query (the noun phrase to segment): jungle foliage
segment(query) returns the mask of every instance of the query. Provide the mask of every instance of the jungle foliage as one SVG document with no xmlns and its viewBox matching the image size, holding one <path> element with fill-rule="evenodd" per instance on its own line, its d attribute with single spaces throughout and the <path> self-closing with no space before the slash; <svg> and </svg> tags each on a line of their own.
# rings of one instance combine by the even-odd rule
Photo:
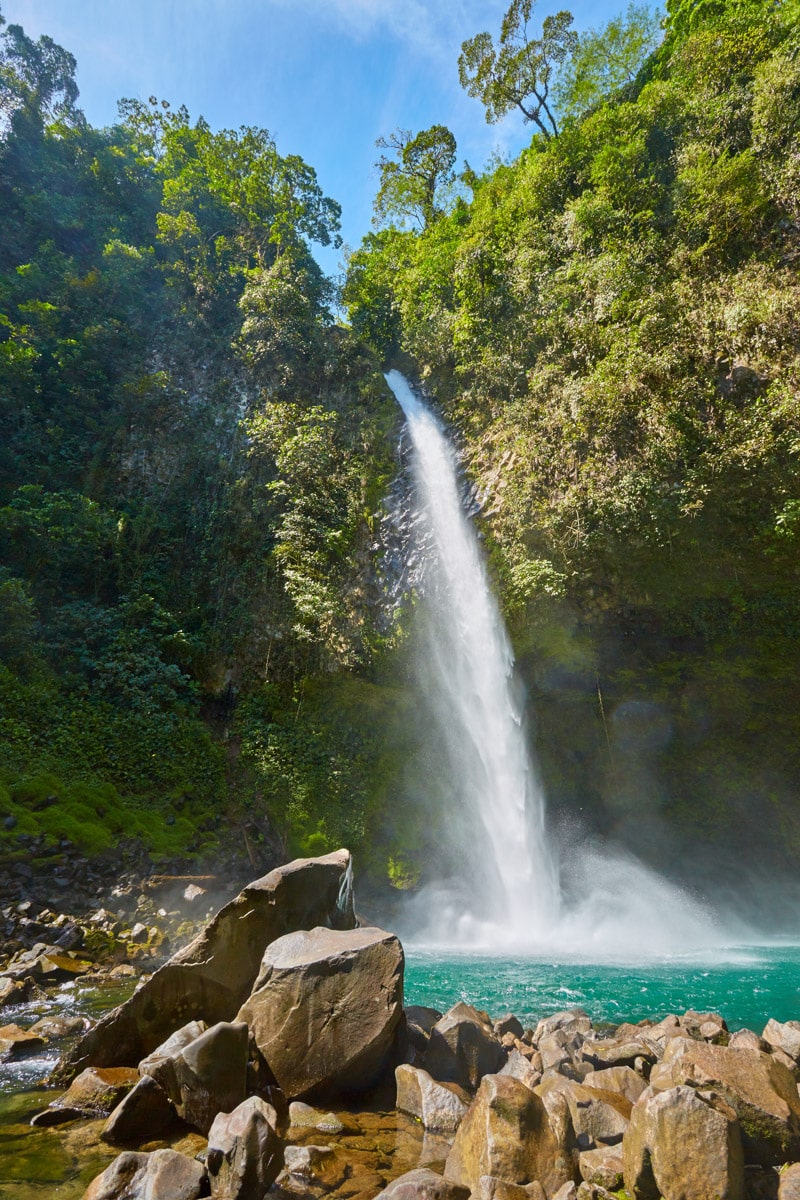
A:
<svg viewBox="0 0 800 1200">
<path fill-rule="evenodd" d="M 541 741 L 550 793 L 577 810 L 597 809 L 602 827 L 629 827 L 634 843 L 651 820 L 705 828 L 721 839 L 771 837 L 792 858 L 800 853 L 798 677 L 800 673 L 800 299 L 800 10 L 794 0 L 670 0 L 659 46 L 648 13 L 635 7 L 608 28 L 579 38 L 549 93 L 529 149 L 471 180 L 474 196 L 419 231 L 386 227 L 352 255 L 345 293 L 354 329 L 389 360 L 400 351 L 412 358 L 462 440 L 467 471 L 480 487 L 491 561 L 528 680 L 538 694 Z M 495 120 L 534 82 L 523 41 L 540 53 L 549 36 L 523 27 L 532 7 L 514 0 L 496 48 L 488 33 L 465 44 L 461 78 Z"/>
<path fill-rule="evenodd" d="M 261 761 L 242 753 L 236 700 L 268 689 L 272 708 L 295 728 L 297 700 L 309 680 L 369 671 L 384 636 L 370 608 L 375 523 L 392 465 L 392 412 L 375 358 L 331 317 L 332 290 L 311 254 L 311 243 L 338 244 L 340 208 L 321 191 L 313 169 L 297 156 L 281 154 L 266 129 L 218 130 L 163 101 L 123 101 L 113 128 L 92 129 L 77 106 L 74 58 L 46 37 L 34 42 L 13 24 L 0 30 L 0 576 L 0 837 L 5 853 L 14 855 L 37 836 L 53 847 L 63 838 L 94 852 L 131 836 L 160 856 L 207 852 L 222 828 L 251 820 L 265 830 Z M 275 835 L 297 846 L 308 828 L 287 815 L 288 797 L 272 792 L 270 814 Z M 328 833 L 313 821 L 318 838 L 332 845 L 343 836 L 332 810 Z M 340 826 L 359 821 L 358 798 L 350 798 Z"/>
</svg>

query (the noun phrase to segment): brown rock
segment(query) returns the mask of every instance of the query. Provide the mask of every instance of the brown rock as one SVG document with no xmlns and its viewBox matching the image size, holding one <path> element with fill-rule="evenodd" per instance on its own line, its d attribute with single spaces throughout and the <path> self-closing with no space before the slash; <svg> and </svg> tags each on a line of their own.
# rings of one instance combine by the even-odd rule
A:
<svg viewBox="0 0 800 1200">
<path fill-rule="evenodd" d="M 656 1090 L 667 1090 L 685 1084 L 700 1088 L 711 1088 L 720 1093 L 735 1110 L 739 1119 L 746 1160 L 766 1167 L 777 1165 L 800 1158 L 800 1099 L 793 1074 L 773 1056 L 752 1050 L 717 1046 L 691 1040 L 675 1038 L 669 1043 L 662 1062 L 652 1069 L 650 1084 Z"/>
<path fill-rule="evenodd" d="M 490 1176 L 481 1176 L 478 1200 L 546 1200 L 544 1189 L 538 1181 L 523 1185 L 510 1183 L 507 1181 Z"/>
<path fill-rule="evenodd" d="M 582 1179 L 586 1182 L 610 1191 L 618 1191 L 623 1185 L 623 1160 L 621 1148 L 604 1146 L 581 1152 L 579 1159 L 579 1168 Z"/>
<path fill-rule="evenodd" d="M 33 1118 L 32 1124 L 39 1126 L 48 1126 L 79 1118 L 92 1118 L 107 1117 L 125 1095 L 129 1093 L 139 1079 L 138 1072 L 133 1068 L 86 1068 L 73 1082 L 64 1094 L 52 1102 L 48 1108 Z"/>
<path fill-rule="evenodd" d="M 0 1027 L 0 1062 L 15 1060 L 26 1057 L 37 1052 L 45 1046 L 47 1039 L 39 1035 L 22 1029 L 15 1023 Z"/>
<path fill-rule="evenodd" d="M 289 1099 L 362 1090 L 374 1084 L 386 1066 L 402 1013 L 404 956 L 397 937 L 371 926 L 345 932 L 318 928 L 281 937 L 267 949 L 254 992 L 240 1010 L 239 1018 L 250 1026 L 256 1044 L 283 1092 Z"/>
<path fill-rule="evenodd" d="M 778 1200 L 800 1200 L 800 1163 L 794 1163 L 781 1170 L 778 1177 Z"/>
<path fill-rule="evenodd" d="M 232 1112 L 218 1114 L 209 1130 L 207 1164 L 212 1199 L 217 1200 L 261 1200 L 278 1175 L 283 1164 L 283 1143 L 276 1130 L 277 1118 L 273 1108 L 258 1097 L 250 1097 L 237 1106 Z"/>
<path fill-rule="evenodd" d="M 352 929 L 354 922 L 350 884 L 350 854 L 345 849 L 317 859 L 299 859 L 250 884 L 212 919 L 201 934 L 160 968 L 125 1003 L 102 1019 L 63 1060 L 55 1075 L 66 1083 L 87 1065 L 134 1065 L 144 1058 L 178 1027 L 192 1020 L 202 1020 L 209 1024 L 232 1020 L 249 993 L 258 974 L 265 947 L 285 933 L 320 925 Z"/>
<path fill-rule="evenodd" d="M 248 1045 L 248 1028 L 243 1022 L 219 1022 L 171 1056 L 163 1056 L 148 1065 L 149 1074 L 164 1092 L 181 1118 L 206 1135 L 216 1115 L 221 1112 L 232 1112 L 246 1097 Z"/>
<path fill-rule="evenodd" d="M 449 1010 L 432 1029 L 424 1066 L 435 1080 L 455 1083 L 462 1087 L 474 1090 L 484 1076 L 500 1069 L 505 1060 L 505 1053 L 492 1028 L 479 1011 L 467 1004 L 459 1003 Z"/>
<path fill-rule="evenodd" d="M 553 1127 L 550 1116 L 541 1098 L 512 1076 L 488 1075 L 482 1081 L 474 1101 L 460 1127 L 447 1160 L 444 1173 L 446 1180 L 477 1193 L 482 1175 L 490 1175 L 510 1183 L 527 1184 L 537 1180 L 543 1187 L 547 1196 L 552 1196 L 562 1184 L 574 1177 L 574 1163 L 570 1147 Z"/>
<path fill-rule="evenodd" d="M 641 1059 L 645 1062 L 654 1063 L 658 1057 L 653 1047 L 642 1040 L 619 1041 L 611 1039 L 583 1043 L 582 1058 L 591 1064 L 597 1070 L 618 1066 L 627 1066 L 633 1068 L 637 1059 Z"/>
<path fill-rule="evenodd" d="M 202 1193 L 206 1172 L 202 1164 L 173 1150 L 163 1149 L 148 1153 L 124 1152 L 100 1175 L 91 1183 L 82 1200 L 198 1200 Z"/>
<path fill-rule="evenodd" d="M 530 1060 L 521 1054 L 516 1047 L 510 1051 L 506 1062 L 498 1073 L 502 1075 L 510 1075 L 518 1079 L 533 1090 L 541 1081 L 543 1072 L 534 1068 Z"/>
<path fill-rule="evenodd" d="M 396 1067 L 395 1075 L 397 1092 L 396 1108 L 417 1118 L 425 1128 L 433 1132 L 454 1133 L 458 1128 L 470 1104 L 470 1096 L 455 1084 L 438 1083 L 425 1071 L 407 1064 Z"/>
<path fill-rule="evenodd" d="M 592 1149 L 598 1143 L 612 1145 L 620 1142 L 627 1127 L 631 1111 L 631 1102 L 621 1093 L 591 1088 L 558 1075 L 545 1078 L 535 1091 L 544 1099 L 556 1093 L 563 1095 L 568 1105 L 570 1118 L 578 1147 L 582 1150 Z"/>
<path fill-rule="evenodd" d="M 765 1052 L 770 1052 L 771 1048 L 769 1043 L 753 1031 L 745 1028 L 737 1031 L 730 1035 L 728 1043 L 729 1048 L 758 1050 Z"/>
<path fill-rule="evenodd" d="M 375 1200 L 467 1200 L 468 1190 L 448 1182 L 439 1174 L 429 1169 L 421 1168 L 407 1172 L 393 1180 L 378 1196 Z"/>
<path fill-rule="evenodd" d="M 620 1066 L 591 1072 L 584 1077 L 583 1082 L 586 1087 L 607 1091 L 617 1092 L 624 1096 L 633 1104 L 637 1101 L 647 1085 L 644 1079 L 630 1067 Z"/>
<path fill-rule="evenodd" d="M 744 1200 L 744 1167 L 739 1126 L 734 1111 L 722 1101 L 707 1102 L 690 1087 L 676 1087 L 668 1091 L 655 1093 L 648 1089 L 633 1108 L 630 1125 L 623 1141 L 624 1180 L 626 1191 L 639 1200 L 719 1200 Z"/>
<path fill-rule="evenodd" d="M 800 1060 L 800 1022 L 792 1020 L 782 1023 L 770 1018 L 765 1027 L 763 1033 L 763 1039 L 774 1049 L 780 1050 L 794 1060 Z"/>
<path fill-rule="evenodd" d="M 176 1120 L 176 1112 L 165 1093 L 150 1076 L 143 1075 L 111 1113 L 100 1135 L 103 1141 L 116 1145 L 139 1145 L 160 1137 Z"/>
</svg>

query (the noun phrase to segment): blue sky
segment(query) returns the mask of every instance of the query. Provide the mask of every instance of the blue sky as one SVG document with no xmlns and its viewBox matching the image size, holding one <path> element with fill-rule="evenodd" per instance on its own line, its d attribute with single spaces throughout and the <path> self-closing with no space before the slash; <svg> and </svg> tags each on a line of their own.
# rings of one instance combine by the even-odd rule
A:
<svg viewBox="0 0 800 1200">
<path fill-rule="evenodd" d="M 342 203 L 344 241 L 355 247 L 370 227 L 372 199 L 376 190 L 376 138 L 399 127 L 417 131 L 438 122 L 448 125 L 457 136 L 459 155 L 479 170 L 493 154 L 513 155 L 530 139 L 531 129 L 513 115 L 497 126 L 487 126 L 480 103 L 467 97 L 458 84 L 456 64 L 461 42 L 484 28 L 496 34 L 509 0 L 0 0 L 0 8 L 8 23 L 20 23 L 31 37 L 47 33 L 76 56 L 82 108 L 93 125 L 112 123 L 118 98 L 156 96 L 188 107 L 193 117 L 203 115 L 214 128 L 254 124 L 269 129 L 282 153 L 298 153 L 315 168 L 324 191 Z M 627 0 L 579 1 L 569 5 L 578 29 L 600 26 L 626 6 Z M 326 271 L 336 271 L 342 253 L 330 250 L 317 254 Z M 560 5 L 541 3 L 539 18 Z"/>
</svg>

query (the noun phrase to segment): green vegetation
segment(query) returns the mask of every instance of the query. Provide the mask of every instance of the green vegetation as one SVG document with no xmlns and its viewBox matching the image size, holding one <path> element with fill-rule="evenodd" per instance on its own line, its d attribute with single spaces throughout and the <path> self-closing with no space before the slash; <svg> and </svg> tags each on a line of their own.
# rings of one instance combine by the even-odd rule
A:
<svg viewBox="0 0 800 1200">
<path fill-rule="evenodd" d="M 295 155 L 282 156 L 265 129 L 219 130 L 164 102 L 124 101 L 112 129 L 93 130 L 78 110 L 73 57 L 46 38 L 32 42 L 17 25 L 0 32 L 0 588 L 0 850 L 24 856 L 31 837 L 56 850 L 63 839 L 94 854 L 131 838 L 159 858 L 209 854 L 226 829 L 261 813 L 266 788 L 277 832 L 298 849 L 317 830 L 316 846 L 363 834 L 365 783 L 301 811 L 288 780 L 326 776 L 318 749 L 303 759 L 310 737 L 296 706 L 321 677 L 333 708 L 354 670 L 367 676 L 387 636 L 374 617 L 374 531 L 392 464 L 393 410 L 374 357 L 331 318 L 332 289 L 311 255 L 310 244 L 338 243 L 339 206 L 320 191 L 313 169 Z M 250 734 L 248 703 L 237 716 L 235 699 L 268 689 L 277 733 Z M 352 734 L 341 720 L 325 742 L 331 762 L 345 757 Z"/>
<path fill-rule="evenodd" d="M 528 26 L 532 6 L 514 0 L 496 45 L 488 32 L 463 44 L 462 81 L 494 120 L 523 101 L 538 132 L 518 160 L 471 178 L 474 195 L 418 232 L 395 226 L 370 237 L 352 256 L 345 293 L 354 329 L 390 360 L 399 352 L 412 359 L 463 440 L 467 469 L 485 497 L 483 521 L 492 564 L 524 671 L 535 694 L 545 777 L 550 796 L 640 844 L 668 822 L 685 834 L 699 829 L 727 846 L 769 846 L 773 861 L 796 862 L 800 852 L 798 675 L 800 671 L 800 344 L 797 336 L 800 174 L 800 12 L 795 0 L 689 0 L 669 4 L 662 43 L 653 49 L 653 20 L 641 9 L 567 46 L 568 13 L 545 23 L 540 37 Z M 564 49 L 562 74 L 550 69 Z"/>
</svg>

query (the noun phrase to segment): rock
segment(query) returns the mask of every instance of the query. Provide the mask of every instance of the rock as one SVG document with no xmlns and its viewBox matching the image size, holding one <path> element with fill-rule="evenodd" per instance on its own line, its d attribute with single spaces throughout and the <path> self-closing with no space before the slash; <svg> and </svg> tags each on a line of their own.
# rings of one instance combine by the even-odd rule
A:
<svg viewBox="0 0 800 1200">
<path fill-rule="evenodd" d="M 37 986 L 33 978 L 26 976 L 20 980 L 9 978 L 0 978 L 0 1011 L 7 1008 L 34 1000 L 44 999 L 46 994 Z"/>
<path fill-rule="evenodd" d="M 778 1177 L 778 1200 L 800 1200 L 800 1163 L 794 1163 L 783 1168 Z"/>
<path fill-rule="evenodd" d="M 744 1200 L 744 1166 L 739 1124 L 731 1107 L 716 1098 L 704 1099 L 691 1088 L 681 1086 L 662 1092 L 646 1091 L 633 1108 L 630 1125 L 623 1141 L 624 1182 L 626 1191 L 639 1200 L 719 1200 Z"/>
<path fill-rule="evenodd" d="M 538 1180 L 526 1185 L 515 1184 L 490 1176 L 482 1176 L 479 1185 L 478 1200 L 546 1200 L 544 1190 Z"/>
<path fill-rule="evenodd" d="M 31 1124 L 38 1126 L 49 1126 L 80 1118 L 92 1118 L 107 1117 L 136 1084 L 139 1078 L 136 1069 L 124 1068 L 88 1068 L 75 1078 L 67 1091 L 51 1103 L 48 1108 L 34 1117 Z"/>
<path fill-rule="evenodd" d="M 83 1196 L 83 1200 L 197 1200 L 202 1195 L 206 1177 L 205 1166 L 173 1150 L 161 1149 L 150 1153 L 125 1152 L 117 1157 L 106 1170 L 93 1181 Z"/>
<path fill-rule="evenodd" d="M 568 1104 L 571 1122 L 579 1150 L 593 1149 L 597 1143 L 612 1145 L 620 1142 L 627 1127 L 631 1110 L 631 1102 L 621 1093 L 591 1088 L 562 1076 L 552 1076 L 543 1080 L 535 1091 L 546 1101 L 548 1094 L 561 1093 Z"/>
<path fill-rule="evenodd" d="M 46 1045 L 46 1039 L 36 1034 L 22 1029 L 15 1023 L 0 1027 L 0 1062 L 25 1058 L 37 1052 Z"/>
<path fill-rule="evenodd" d="M 800 1060 L 800 1022 L 792 1020 L 782 1023 L 770 1018 L 763 1031 L 762 1037 L 772 1048 L 780 1050 L 794 1060 Z"/>
<path fill-rule="evenodd" d="M 476 1096 L 457 1133 L 445 1166 L 445 1180 L 478 1193 L 481 1176 L 488 1175 L 513 1183 L 524 1184 L 537 1180 L 550 1197 L 575 1174 L 575 1166 L 567 1136 L 553 1128 L 549 1113 L 540 1097 L 511 1076 L 488 1075 L 482 1080 Z"/>
<path fill-rule="evenodd" d="M 540 1020 L 533 1035 L 533 1041 L 536 1045 L 543 1037 L 547 1037 L 560 1030 L 565 1032 L 572 1037 L 589 1033 L 592 1029 L 592 1023 L 588 1013 L 581 1008 L 577 1007 L 562 1011 Z"/>
<path fill-rule="evenodd" d="M 582 1053 L 583 1059 L 591 1064 L 597 1070 L 618 1066 L 627 1066 L 633 1068 L 637 1059 L 641 1059 L 646 1063 L 656 1063 L 658 1055 L 652 1046 L 640 1040 L 598 1040 L 584 1043 Z"/>
<path fill-rule="evenodd" d="M 334 1134 L 342 1132 L 345 1127 L 341 1119 L 332 1112 L 326 1113 L 300 1101 L 294 1101 L 289 1106 L 289 1126 L 296 1128 L 312 1128 L 325 1133 Z"/>
<path fill-rule="evenodd" d="M 633 1104 L 637 1101 L 647 1085 L 644 1079 L 630 1067 L 620 1066 L 591 1072 L 584 1077 L 583 1082 L 586 1087 L 607 1091 L 617 1092 L 624 1096 Z"/>
<path fill-rule="evenodd" d="M 404 1009 L 407 1038 L 412 1048 L 420 1055 L 424 1055 L 427 1050 L 432 1029 L 443 1015 L 435 1009 L 423 1006 L 410 1006 Z"/>
<path fill-rule="evenodd" d="M 528 1087 L 534 1089 L 541 1081 L 542 1073 L 533 1067 L 530 1060 L 522 1055 L 518 1049 L 514 1048 L 510 1052 L 506 1062 L 498 1073 L 502 1075 L 509 1075 L 518 1079 Z"/>
<path fill-rule="evenodd" d="M 378 1196 L 375 1200 L 467 1200 L 468 1190 L 447 1181 L 439 1174 L 429 1169 L 420 1168 L 409 1171 L 393 1180 Z"/>
<path fill-rule="evenodd" d="M 190 884 L 185 889 L 183 893 L 183 899 L 188 903 L 192 903 L 201 897 L 207 894 L 206 889 L 204 889 L 195 884 Z"/>
<path fill-rule="evenodd" d="M 385 1066 L 401 1019 L 404 957 L 397 937 L 373 927 L 344 931 L 318 928 L 281 937 L 267 949 L 254 992 L 240 1010 L 239 1019 L 246 1022 L 279 1087 L 289 1099 L 361 1091 L 376 1082 Z"/>
<path fill-rule="evenodd" d="M 732 1049 L 752 1049 L 764 1052 L 770 1052 L 771 1048 L 769 1043 L 753 1031 L 748 1029 L 741 1029 L 731 1034 L 728 1043 L 728 1047 Z"/>
<path fill-rule="evenodd" d="M 206 1024 L 202 1021 L 191 1021 L 177 1030 L 138 1064 L 139 1073 L 151 1075 L 158 1066 L 165 1059 L 171 1059 L 207 1030 Z"/>
<path fill-rule="evenodd" d="M 117 1145 L 138 1145 L 160 1137 L 176 1120 L 176 1111 L 167 1096 L 151 1076 L 143 1075 L 111 1113 L 100 1135 L 103 1141 Z"/>
<path fill-rule="evenodd" d="M 522 1039 L 524 1031 L 522 1024 L 514 1014 L 508 1013 L 494 1022 L 493 1027 L 496 1036 L 500 1039 L 505 1035 L 509 1033 L 513 1034 L 515 1038 Z"/>
<path fill-rule="evenodd" d="M 229 1113 L 221 1113 L 216 1116 L 209 1132 L 208 1141 L 207 1166 L 212 1196 L 216 1200 L 261 1200 L 278 1175 L 283 1164 L 283 1143 L 276 1130 L 277 1119 L 274 1109 L 260 1098 L 254 1096 L 245 1100 Z"/>
<path fill-rule="evenodd" d="M 470 1104 L 470 1098 L 467 1093 L 454 1084 L 437 1083 L 428 1072 L 410 1065 L 404 1064 L 396 1067 L 395 1076 L 397 1088 L 396 1108 L 417 1118 L 426 1130 L 443 1133 L 454 1133 L 458 1128 Z"/>
<path fill-rule="evenodd" d="M 455 1083 L 462 1087 L 474 1090 L 484 1076 L 498 1071 L 504 1065 L 505 1053 L 491 1027 L 476 1009 L 464 1003 L 458 1003 L 443 1016 L 432 1029 L 424 1065 L 430 1075 L 438 1081 Z"/>
<path fill-rule="evenodd" d="M 652 1069 L 650 1083 L 654 1090 L 667 1090 L 684 1084 L 700 1088 L 711 1088 L 720 1093 L 735 1110 L 740 1123 L 746 1161 L 769 1167 L 800 1159 L 800 1099 L 793 1074 L 772 1055 L 753 1050 L 717 1046 L 684 1038 L 676 1038 L 669 1042 L 662 1062 Z"/>
<path fill-rule="evenodd" d="M 623 1158 L 621 1148 L 603 1146 L 598 1148 L 581 1152 L 579 1159 L 579 1168 L 582 1179 L 587 1182 L 610 1191 L 618 1191 L 623 1185 Z"/>
<path fill-rule="evenodd" d="M 85 1032 L 92 1024 L 89 1018 L 78 1016 L 49 1016 L 41 1019 L 30 1027 L 29 1032 L 37 1034 L 50 1040 L 58 1040 L 76 1035 Z"/>
<path fill-rule="evenodd" d="M 135 944 L 141 944 L 146 943 L 149 937 L 148 927 L 141 923 L 136 923 L 131 930 L 129 936 L 129 940 Z"/>
<path fill-rule="evenodd" d="M 277 938 L 292 931 L 320 925 L 351 929 L 354 923 L 350 878 L 350 854 L 344 850 L 316 859 L 299 859 L 252 883 L 220 911 L 189 945 L 174 955 L 122 1005 L 105 1016 L 64 1059 L 54 1076 L 66 1083 L 87 1065 L 133 1065 L 144 1058 L 179 1026 L 195 1018 L 210 1024 L 233 1019 L 252 989 L 266 947 Z"/>
<path fill-rule="evenodd" d="M 147 1074 L 152 1077 L 173 1104 L 177 1113 L 187 1123 L 207 1135 L 215 1116 L 221 1112 L 231 1113 L 246 1097 L 248 1047 L 248 1027 L 242 1022 L 219 1022 L 171 1055 L 161 1055 L 154 1061 L 147 1062 Z"/>
<path fill-rule="evenodd" d="M 577 1192 L 577 1187 L 574 1181 L 570 1180 L 561 1186 L 550 1200 L 576 1200 Z"/>
<path fill-rule="evenodd" d="M 348 1164 L 329 1146 L 305 1145 L 287 1145 L 284 1150 L 284 1170 L 278 1182 L 290 1175 L 294 1180 L 314 1185 L 322 1185 L 326 1191 L 337 1188 L 343 1181 L 348 1171 Z"/>
</svg>

